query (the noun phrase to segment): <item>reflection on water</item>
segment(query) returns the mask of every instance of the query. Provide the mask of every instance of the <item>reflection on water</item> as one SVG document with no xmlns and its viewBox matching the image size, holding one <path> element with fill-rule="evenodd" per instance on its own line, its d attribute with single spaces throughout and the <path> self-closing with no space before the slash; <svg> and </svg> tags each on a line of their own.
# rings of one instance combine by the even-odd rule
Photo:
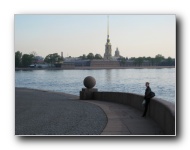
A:
<svg viewBox="0 0 190 150">
<path fill-rule="evenodd" d="M 95 89 L 96 87 L 100 91 L 126 92 L 141 94 L 144 94 L 145 88 L 145 82 L 150 82 L 150 86 L 152 90 L 156 93 L 156 97 L 164 99 L 168 101 L 175 102 L 176 77 L 176 73 L 175 68 L 167 68 L 163 69 L 110 69 L 104 70 L 106 69 L 98 70 L 45 70 L 23 71 L 15 71 L 15 83 L 16 87 L 25 87 L 39 89 L 49 90 L 63 92 L 72 94 L 79 95 L 79 91 L 84 87 L 83 81 L 86 76 L 93 76 L 96 80 L 96 84 Z"/>
<path fill-rule="evenodd" d="M 111 71 L 113 71 L 111 69 L 107 69 L 106 71 L 105 69 L 105 77 L 104 78 L 106 79 L 107 83 L 109 83 L 113 80 L 111 79 L 112 75 Z"/>
</svg>

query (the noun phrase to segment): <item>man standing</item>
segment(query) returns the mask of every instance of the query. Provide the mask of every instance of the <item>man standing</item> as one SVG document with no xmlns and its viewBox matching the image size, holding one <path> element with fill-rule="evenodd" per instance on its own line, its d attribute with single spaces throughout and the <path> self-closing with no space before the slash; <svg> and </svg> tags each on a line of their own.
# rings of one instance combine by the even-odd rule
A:
<svg viewBox="0 0 190 150">
<path fill-rule="evenodd" d="M 148 109 L 148 104 L 149 106 L 150 99 L 149 94 L 150 96 L 151 88 L 149 86 L 149 82 L 146 82 L 145 85 L 146 87 L 144 99 L 145 99 L 145 107 L 144 112 L 142 116 L 143 117 L 145 117 Z"/>
</svg>

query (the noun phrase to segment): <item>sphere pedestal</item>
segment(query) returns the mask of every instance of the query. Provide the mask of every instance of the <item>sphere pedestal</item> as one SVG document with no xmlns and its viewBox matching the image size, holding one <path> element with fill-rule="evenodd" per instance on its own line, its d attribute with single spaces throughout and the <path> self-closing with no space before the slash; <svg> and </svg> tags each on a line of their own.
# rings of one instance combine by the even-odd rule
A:
<svg viewBox="0 0 190 150">
<path fill-rule="evenodd" d="M 98 91 L 98 89 L 96 88 L 92 88 L 95 86 L 96 82 L 96 81 L 93 77 L 89 76 L 85 78 L 83 82 L 83 83 L 86 88 L 82 88 L 82 91 L 80 91 L 80 100 L 89 100 L 93 99 L 93 93 Z"/>
<path fill-rule="evenodd" d="M 96 88 L 89 89 L 87 88 L 82 88 L 82 91 L 80 91 L 80 100 L 92 100 L 93 98 L 93 93 L 98 91 L 98 89 Z"/>
</svg>

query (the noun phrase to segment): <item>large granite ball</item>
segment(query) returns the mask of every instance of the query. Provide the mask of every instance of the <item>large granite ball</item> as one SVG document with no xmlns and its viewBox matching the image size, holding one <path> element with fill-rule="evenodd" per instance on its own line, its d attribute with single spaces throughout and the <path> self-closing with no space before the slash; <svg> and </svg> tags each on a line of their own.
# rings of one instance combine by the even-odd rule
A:
<svg viewBox="0 0 190 150">
<path fill-rule="evenodd" d="M 87 76 L 84 80 L 83 83 L 86 88 L 90 89 L 94 87 L 96 83 L 96 82 L 95 78 L 91 76 Z"/>
</svg>

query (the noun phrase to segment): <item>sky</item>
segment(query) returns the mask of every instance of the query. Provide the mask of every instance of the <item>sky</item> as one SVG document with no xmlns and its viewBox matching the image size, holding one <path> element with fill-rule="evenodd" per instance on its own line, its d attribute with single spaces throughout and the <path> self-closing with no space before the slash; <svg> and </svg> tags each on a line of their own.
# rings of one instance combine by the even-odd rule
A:
<svg viewBox="0 0 190 150">
<path fill-rule="evenodd" d="M 57 53 L 60 55 L 62 51 L 64 57 L 77 57 L 86 54 L 86 55 L 90 53 L 104 55 L 105 51 L 105 46 L 107 39 L 108 15 L 41 15 L 15 14 L 14 19 L 14 47 L 15 51 L 20 51 L 24 54 L 29 54 L 33 52 L 36 52 L 38 56 L 46 57 L 48 54 Z M 166 58 L 170 57 L 175 58 L 176 54 L 176 15 L 113 15 L 115 14 L 109 16 L 109 35 L 112 48 L 112 56 L 114 55 L 117 47 L 118 47 L 121 56 L 130 58 L 131 57 L 154 57 L 158 54 L 162 55 Z"/>
</svg>

